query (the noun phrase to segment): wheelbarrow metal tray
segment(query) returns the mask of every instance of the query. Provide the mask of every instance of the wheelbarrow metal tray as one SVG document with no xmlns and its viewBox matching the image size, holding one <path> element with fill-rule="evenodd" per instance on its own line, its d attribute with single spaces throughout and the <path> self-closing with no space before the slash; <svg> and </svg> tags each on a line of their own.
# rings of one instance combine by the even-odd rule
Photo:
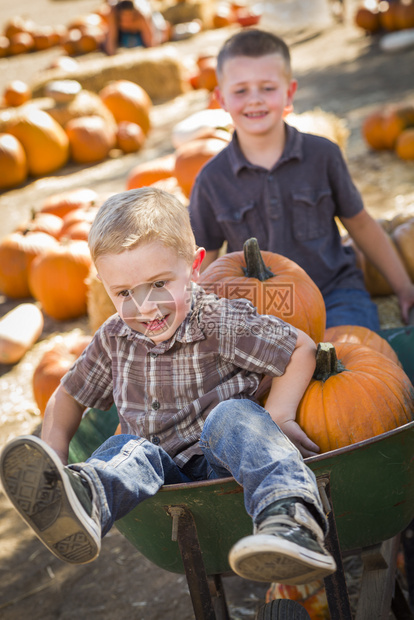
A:
<svg viewBox="0 0 414 620">
<path fill-rule="evenodd" d="M 305 460 L 317 476 L 328 474 L 341 550 L 356 549 L 376 544 L 394 536 L 405 528 L 414 517 L 414 421 L 403 426 L 373 438 Z M 135 547 L 158 566 L 173 572 L 184 572 L 177 543 L 172 540 L 172 520 L 167 507 L 184 505 L 190 509 L 195 520 L 207 574 L 228 573 L 227 552 L 235 541 L 252 532 L 252 523 L 244 508 L 242 488 L 231 477 L 219 480 L 163 486 L 157 494 L 139 505 L 125 517 L 116 522 L 116 526 Z M 83 461 L 116 429 L 117 411 L 113 407 L 108 413 L 93 409 L 86 414 L 70 446 L 70 462 Z"/>
</svg>

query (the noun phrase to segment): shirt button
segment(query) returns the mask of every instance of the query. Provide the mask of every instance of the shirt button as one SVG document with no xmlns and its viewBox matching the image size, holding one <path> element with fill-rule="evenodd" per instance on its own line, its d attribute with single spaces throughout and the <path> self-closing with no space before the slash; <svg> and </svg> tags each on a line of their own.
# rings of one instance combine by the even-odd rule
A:
<svg viewBox="0 0 414 620">
<path fill-rule="evenodd" d="M 151 440 L 154 445 L 159 445 L 160 443 L 160 438 L 157 436 L 153 436 Z"/>
<path fill-rule="evenodd" d="M 155 358 L 157 357 L 157 353 L 151 352 L 149 353 L 151 354 L 149 354 L 151 358 Z"/>
<path fill-rule="evenodd" d="M 272 182 L 274 178 L 273 175 L 269 175 L 268 178 L 268 182 Z"/>
<path fill-rule="evenodd" d="M 152 409 L 157 410 L 160 408 L 160 404 L 159 401 L 155 400 L 156 401 L 153 401 L 151 405 Z"/>
</svg>

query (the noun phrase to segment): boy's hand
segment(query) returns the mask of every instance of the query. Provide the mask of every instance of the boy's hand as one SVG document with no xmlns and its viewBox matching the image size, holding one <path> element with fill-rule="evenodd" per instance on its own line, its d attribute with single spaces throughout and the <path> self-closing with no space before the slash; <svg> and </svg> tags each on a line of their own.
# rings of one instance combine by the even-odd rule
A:
<svg viewBox="0 0 414 620">
<path fill-rule="evenodd" d="M 297 423 L 295 420 L 289 420 L 278 424 L 283 432 L 298 449 L 304 458 L 317 455 L 319 453 L 320 449 L 306 434 Z"/>
</svg>

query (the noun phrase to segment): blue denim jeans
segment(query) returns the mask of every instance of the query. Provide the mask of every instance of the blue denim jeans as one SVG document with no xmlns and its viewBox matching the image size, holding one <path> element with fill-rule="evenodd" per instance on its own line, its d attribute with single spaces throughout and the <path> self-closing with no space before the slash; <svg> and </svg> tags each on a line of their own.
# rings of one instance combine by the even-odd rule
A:
<svg viewBox="0 0 414 620">
<path fill-rule="evenodd" d="M 199 444 L 205 456 L 205 478 L 218 478 L 232 475 L 243 488 L 246 511 L 254 519 L 271 503 L 287 497 L 299 497 L 315 509 L 322 527 L 326 530 L 326 522 L 321 503 L 314 474 L 305 464 L 299 452 L 262 407 L 247 399 L 232 399 L 221 403 L 212 410 L 206 419 Z M 116 520 L 124 516 L 138 504 L 156 493 L 162 485 L 185 482 L 197 477 L 202 465 L 199 460 L 195 460 L 195 475 L 191 476 L 191 462 L 189 468 L 180 469 L 164 450 L 145 439 L 129 435 L 118 435 L 110 438 L 96 450 L 85 463 L 70 465 L 73 469 L 80 471 L 93 483 L 101 511 L 102 536 L 108 532 Z"/>
<path fill-rule="evenodd" d="M 356 325 L 366 327 L 377 333 L 380 329 L 379 318 L 376 304 L 372 301 L 368 292 L 360 289 L 335 289 L 324 297 L 327 318 L 326 323 L 326 328 L 342 325 Z"/>
</svg>

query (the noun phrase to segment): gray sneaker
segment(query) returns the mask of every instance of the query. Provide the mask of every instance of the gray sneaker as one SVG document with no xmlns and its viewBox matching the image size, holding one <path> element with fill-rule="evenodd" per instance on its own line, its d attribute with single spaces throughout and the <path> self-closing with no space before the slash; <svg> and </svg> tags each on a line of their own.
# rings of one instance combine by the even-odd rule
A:
<svg viewBox="0 0 414 620">
<path fill-rule="evenodd" d="M 60 559 L 68 563 L 83 564 L 92 561 L 99 555 L 101 543 L 101 529 L 97 507 L 92 498 L 92 490 L 87 481 L 74 471 L 64 466 L 55 452 L 42 440 L 34 436 L 21 436 L 10 441 L 3 449 L 0 460 L 0 475 L 5 493 L 21 516 L 47 548 Z"/>
<path fill-rule="evenodd" d="M 229 562 L 233 571 L 243 578 L 255 581 L 276 582 L 284 584 L 297 585 L 311 582 L 325 577 L 336 571 L 336 565 L 334 559 L 325 548 L 323 531 L 303 503 L 295 498 L 277 501 L 262 512 L 263 519 L 255 526 L 253 535 L 241 539 L 232 548 L 229 553 Z"/>
</svg>

